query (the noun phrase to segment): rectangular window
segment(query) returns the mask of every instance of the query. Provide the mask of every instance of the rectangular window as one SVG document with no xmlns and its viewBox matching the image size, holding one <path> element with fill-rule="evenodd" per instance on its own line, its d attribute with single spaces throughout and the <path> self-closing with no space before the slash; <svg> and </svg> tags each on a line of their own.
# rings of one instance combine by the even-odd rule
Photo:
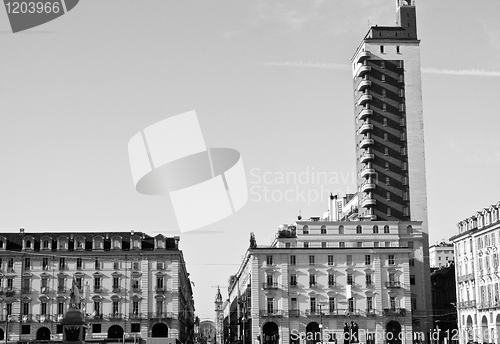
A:
<svg viewBox="0 0 500 344">
<path fill-rule="evenodd" d="M 353 313 L 354 311 L 354 299 L 352 298 L 351 297 L 348 301 L 348 306 L 349 312 Z"/>
<path fill-rule="evenodd" d="M 271 255 L 267 255 L 266 258 L 266 265 L 273 265 L 273 256 Z"/>
<path fill-rule="evenodd" d="M 379 247 L 379 242 L 374 242 L 374 247 Z"/>
<path fill-rule="evenodd" d="M 119 301 L 113 301 L 113 306 L 112 304 L 113 310 L 113 315 L 118 316 L 120 312 L 119 311 Z"/>
<path fill-rule="evenodd" d="M 384 82 L 386 81 L 386 77 L 383 73 L 381 76 L 381 81 Z"/>
<path fill-rule="evenodd" d="M 113 288 L 114 292 L 119 292 L 120 286 L 120 278 L 118 277 L 113 277 Z"/>
<path fill-rule="evenodd" d="M 408 179 L 405 175 L 402 180 L 402 184 L 405 185 L 409 184 L 408 183 Z"/>
<path fill-rule="evenodd" d="M 47 304 L 46 302 L 42 302 L 40 305 L 40 311 L 41 315 L 47 315 Z"/>
<path fill-rule="evenodd" d="M 399 89 L 398 93 L 399 97 L 403 97 L 404 95 L 404 90 L 403 89 Z"/>
<path fill-rule="evenodd" d="M 58 308 L 57 314 L 59 315 L 63 315 L 65 310 L 65 303 L 63 302 L 58 302 L 58 306 L 57 310 Z"/>
<path fill-rule="evenodd" d="M 386 193 L 386 200 L 390 200 L 391 198 L 391 194 L 388 190 Z"/>
<path fill-rule="evenodd" d="M 346 258 L 346 264 L 348 265 L 352 265 L 352 255 L 347 255 Z"/>
<path fill-rule="evenodd" d="M 365 255 L 365 265 L 371 265 L 371 255 Z"/>
<path fill-rule="evenodd" d="M 353 285 L 353 275 L 352 273 L 348 273 L 347 276 L 347 284 L 349 285 Z"/>
<path fill-rule="evenodd" d="M 401 167 L 402 170 L 407 170 L 407 163 L 406 162 L 402 162 Z"/>
<path fill-rule="evenodd" d="M 403 191 L 403 195 L 402 197 L 404 201 L 408 201 L 408 193 L 407 191 Z"/>
<path fill-rule="evenodd" d="M 97 257 L 95 260 L 95 270 L 100 270 L 101 268 L 101 263 L 99 259 Z"/>
<path fill-rule="evenodd" d="M 387 126 L 388 125 L 388 121 L 387 118 L 383 118 L 383 126 Z"/>
<path fill-rule="evenodd" d="M 404 206 L 406 207 L 403 207 L 403 216 L 409 216 L 409 212 L 408 207 Z"/>
<path fill-rule="evenodd" d="M 386 97 L 386 90 L 384 89 L 382 89 L 381 94 L 382 97 Z"/>
<path fill-rule="evenodd" d="M 384 46 L 382 45 L 380 45 L 380 53 L 382 53 L 383 55 L 384 51 Z"/>
<path fill-rule="evenodd" d="M 133 269 L 135 270 L 139 270 L 140 268 L 140 263 L 138 262 L 133 262 Z"/>
<path fill-rule="evenodd" d="M 81 258 L 77 258 L 76 265 L 77 270 L 82 270 L 83 266 L 83 259 Z"/>
<path fill-rule="evenodd" d="M 386 185 L 390 185 L 390 177 L 386 177 L 385 183 Z"/>
<path fill-rule="evenodd" d="M 133 315 L 138 316 L 139 312 L 139 302 L 137 301 L 133 301 L 132 305 L 132 309 Z"/>
<path fill-rule="evenodd" d="M 340 248 L 344 248 L 345 246 L 345 242 L 339 242 L 339 246 Z"/>
<path fill-rule="evenodd" d="M 372 285 L 372 275 L 368 273 L 365 276 L 365 281 L 367 286 Z"/>
<path fill-rule="evenodd" d="M 332 255 L 328 255 L 328 265 L 330 266 L 334 264 L 334 256 Z"/>
<path fill-rule="evenodd" d="M 328 282 L 329 286 L 334 286 L 335 284 L 335 275 L 333 273 L 329 273 L 328 276 Z"/>
<path fill-rule="evenodd" d="M 295 266 L 296 264 L 296 257 L 295 255 L 291 255 L 290 258 L 290 265 Z"/>
<path fill-rule="evenodd" d="M 396 297 L 392 297 L 391 295 L 390 300 L 390 308 L 393 312 L 394 311 L 396 310 Z"/>
<path fill-rule="evenodd" d="M 101 278 L 99 277 L 95 277 L 94 280 L 94 291 L 96 292 L 100 292 L 101 288 Z"/>
<path fill-rule="evenodd" d="M 310 300 L 310 309 L 311 313 L 315 313 L 316 311 L 316 299 L 315 297 L 311 297 Z"/>
<path fill-rule="evenodd" d="M 399 54 L 400 54 L 400 46 L 396 46 L 396 53 Z M 400 59 L 399 61 L 401 61 Z"/>
<path fill-rule="evenodd" d="M 156 313 L 157 315 L 161 315 L 164 314 L 164 301 L 162 300 L 156 300 Z"/>
<path fill-rule="evenodd" d="M 290 277 L 290 285 L 292 286 L 296 286 L 297 284 L 297 276 L 296 274 L 292 274 Z"/>
<path fill-rule="evenodd" d="M 65 258 L 61 257 L 59 261 L 59 270 L 65 270 L 66 266 L 65 262 L 66 264 Z"/>
<path fill-rule="evenodd" d="M 25 335 L 29 335 L 30 334 L 30 330 L 31 326 L 29 325 L 22 325 L 21 328 L 21 334 Z"/>
<path fill-rule="evenodd" d="M 316 276 L 314 274 L 310 274 L 309 277 L 309 283 L 310 287 L 315 287 L 316 285 Z"/>
<path fill-rule="evenodd" d="M 274 313 L 274 299 L 272 298 L 267 298 L 267 313 L 272 313 L 270 314 Z"/>
<path fill-rule="evenodd" d="M 382 60 L 380 62 L 380 67 L 383 69 L 385 69 L 385 62 L 386 61 Z"/>
<path fill-rule="evenodd" d="M 99 323 L 93 323 L 92 326 L 92 333 L 101 333 L 101 324 Z"/>
<path fill-rule="evenodd" d="M 409 266 L 414 266 L 415 264 L 415 259 L 414 258 L 410 258 L 409 261 Z"/>
<path fill-rule="evenodd" d="M 140 323 L 132 323 L 131 326 L 131 332 L 134 333 L 139 333 L 140 331 Z"/>
<path fill-rule="evenodd" d="M 14 260 L 13 258 L 9 258 L 8 263 L 8 269 L 11 270 L 13 269 L 14 264 Z"/>
<path fill-rule="evenodd" d="M 30 278 L 23 277 L 22 280 L 22 292 L 25 293 L 29 293 L 30 291 Z"/>
<path fill-rule="evenodd" d="M 401 118 L 400 119 L 400 126 L 405 126 L 405 118 L 403 117 Z"/>
<path fill-rule="evenodd" d="M 372 296 L 368 296 L 367 299 L 367 309 L 368 311 L 373 310 L 373 298 Z"/>
<path fill-rule="evenodd" d="M 332 313 L 335 311 L 335 298 L 333 297 L 329 297 L 329 312 Z"/>
<path fill-rule="evenodd" d="M 30 314 L 29 310 L 30 312 L 30 303 L 28 302 L 23 302 L 22 305 L 22 315 L 28 315 Z"/>
<path fill-rule="evenodd" d="M 293 310 L 297 310 L 297 298 L 291 298 L 291 309 Z"/>
<path fill-rule="evenodd" d="M 393 255 L 388 255 L 388 264 L 390 265 L 394 265 L 395 263 L 395 256 Z"/>
<path fill-rule="evenodd" d="M 322 248 L 326 248 L 327 246 L 327 242 L 322 242 L 321 245 Z"/>
<path fill-rule="evenodd" d="M 49 270 L 49 262 L 48 258 L 42 258 L 42 269 L 45 270 Z"/>
<path fill-rule="evenodd" d="M 309 255 L 309 265 L 315 265 L 315 256 L 313 255 Z"/>
<path fill-rule="evenodd" d="M 363 247 L 363 243 L 361 242 L 357 242 L 357 247 Z"/>
<path fill-rule="evenodd" d="M 415 285 L 416 280 L 415 279 L 415 275 L 410 275 L 410 285 Z"/>
<path fill-rule="evenodd" d="M 408 243 L 408 247 L 412 249 L 414 248 L 414 242 L 413 241 L 409 241 Z"/>
<path fill-rule="evenodd" d="M 31 259 L 29 258 L 25 258 L 25 264 L 24 262 L 25 267 L 24 265 L 25 270 L 30 270 L 31 268 Z"/>
<path fill-rule="evenodd" d="M 387 216 L 391 216 L 391 208 L 389 207 L 387 207 Z"/>
</svg>

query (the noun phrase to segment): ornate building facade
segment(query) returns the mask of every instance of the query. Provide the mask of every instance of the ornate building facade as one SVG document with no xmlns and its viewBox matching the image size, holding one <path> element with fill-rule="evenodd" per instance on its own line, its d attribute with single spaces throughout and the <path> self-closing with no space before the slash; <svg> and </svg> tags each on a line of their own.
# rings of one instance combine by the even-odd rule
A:
<svg viewBox="0 0 500 344">
<path fill-rule="evenodd" d="M 420 222 L 380 221 L 330 221 L 326 219 L 312 218 L 306 221 L 298 221 L 292 226 L 281 226 L 272 246 L 258 246 L 254 239 L 237 273 L 232 277 L 227 305 L 227 342 L 242 341 L 247 344 L 259 341 L 263 344 L 313 343 L 331 341 L 343 342 L 347 333 L 356 327 L 356 338 L 362 342 L 380 344 L 393 337 L 395 343 L 414 343 L 428 339 L 425 322 L 432 318 L 432 309 L 422 308 L 425 292 L 424 284 L 429 273 L 423 262 L 425 240 Z"/>
<path fill-rule="evenodd" d="M 449 239 L 454 243 L 456 278 L 456 287 L 458 318 L 458 338 L 461 344 L 472 342 L 498 343 L 500 338 L 500 268 L 499 264 L 500 236 L 500 201 L 494 205 L 484 209 L 458 223 L 458 234 Z"/>
<path fill-rule="evenodd" d="M 19 233 L 0 233 L 0 340 L 25 342 L 37 340 L 62 340 L 62 320 L 69 307 L 70 287 L 75 283 L 82 300 L 78 306 L 86 316 L 86 342 L 94 342 L 122 339 L 135 342 L 152 337 L 170 337 L 184 342 L 192 339 L 194 320 L 194 306 L 191 284 L 182 253 L 178 246 L 180 238 L 158 235 L 153 237 L 141 232 L 94 233 L 90 232 L 64 233 L 26 233 L 22 227 Z"/>
</svg>

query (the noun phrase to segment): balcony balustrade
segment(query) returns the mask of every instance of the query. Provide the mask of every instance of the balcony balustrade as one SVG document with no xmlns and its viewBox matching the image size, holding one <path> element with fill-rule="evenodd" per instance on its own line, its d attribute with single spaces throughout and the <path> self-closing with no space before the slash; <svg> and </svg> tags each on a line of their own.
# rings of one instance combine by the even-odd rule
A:
<svg viewBox="0 0 500 344">
<path fill-rule="evenodd" d="M 362 77 L 366 74 L 370 72 L 371 72 L 371 67 L 366 65 L 362 65 L 364 66 L 360 66 L 356 72 L 355 76 L 356 78 L 361 77 Z"/>
<path fill-rule="evenodd" d="M 356 62 L 357 63 L 361 63 L 367 59 L 371 56 L 371 52 L 369 51 L 360 51 L 357 57 Z"/>
<path fill-rule="evenodd" d="M 142 319 L 142 313 L 134 312 L 136 313 L 132 312 L 134 313 L 130 313 L 129 316 L 130 319 Z"/>
<path fill-rule="evenodd" d="M 372 100 L 372 95 L 368 94 L 364 94 L 358 98 L 356 105 L 359 106 L 363 106 L 368 102 Z"/>
<path fill-rule="evenodd" d="M 148 315 L 149 319 L 175 319 L 177 318 L 173 312 L 149 312 Z"/>
<path fill-rule="evenodd" d="M 361 184 L 360 189 L 361 192 L 364 192 L 375 189 L 376 185 L 375 184 L 368 181 L 366 181 Z"/>
<path fill-rule="evenodd" d="M 263 284 L 263 289 L 266 290 L 278 289 L 278 283 L 276 282 L 266 282 L 264 283 Z"/>
<path fill-rule="evenodd" d="M 358 120 L 363 120 L 372 115 L 373 115 L 373 110 L 372 110 L 368 108 L 364 108 L 359 112 L 358 116 Z"/>
<path fill-rule="evenodd" d="M 387 281 L 389 282 L 385 282 L 385 286 L 388 288 L 401 288 L 401 283 L 398 281 Z"/>
<path fill-rule="evenodd" d="M 279 310 L 269 309 L 265 310 L 260 310 L 259 313 L 261 317 L 282 317 L 283 315 L 283 311 Z"/>
<path fill-rule="evenodd" d="M 360 141 L 359 146 L 361 148 L 365 148 L 374 144 L 374 139 L 369 138 L 365 138 Z"/>
<path fill-rule="evenodd" d="M 369 80 L 363 80 L 358 84 L 357 89 L 357 91 L 361 92 L 372 85 L 372 82 Z"/>
<path fill-rule="evenodd" d="M 364 134 L 368 132 L 373 130 L 374 128 L 373 124 L 369 123 L 365 123 L 359 128 L 358 133 L 360 134 Z"/>
<path fill-rule="evenodd" d="M 386 316 L 405 316 L 407 313 L 405 308 L 385 308 L 383 311 L 383 315 Z"/>
<path fill-rule="evenodd" d="M 115 313 L 110 313 L 109 315 L 109 319 L 122 319 L 123 317 L 122 313 L 118 313 L 119 312 Z"/>
<path fill-rule="evenodd" d="M 375 157 L 375 155 L 371 153 L 364 152 L 360 157 L 360 161 L 361 163 L 365 163 L 374 159 Z"/>
<path fill-rule="evenodd" d="M 300 310 L 294 309 L 292 309 L 288 311 L 289 317 L 300 317 Z"/>
<path fill-rule="evenodd" d="M 364 209 L 365 208 L 369 206 L 374 205 L 376 204 L 376 200 L 372 198 L 366 198 L 362 200 L 361 205 Z"/>
</svg>

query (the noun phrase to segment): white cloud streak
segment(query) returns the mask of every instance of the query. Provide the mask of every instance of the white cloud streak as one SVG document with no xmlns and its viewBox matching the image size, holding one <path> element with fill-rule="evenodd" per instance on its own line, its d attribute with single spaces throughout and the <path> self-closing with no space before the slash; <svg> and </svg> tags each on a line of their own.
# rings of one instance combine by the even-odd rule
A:
<svg viewBox="0 0 500 344">
<path fill-rule="evenodd" d="M 344 64 L 340 64 L 326 63 L 307 61 L 309 62 L 297 61 L 288 61 L 284 62 L 264 62 L 259 64 L 267 66 L 288 67 L 315 68 L 337 70 L 342 70 L 346 71 L 351 69 L 350 65 Z M 494 77 L 500 77 L 500 72 L 492 71 L 488 71 L 480 69 L 460 70 L 439 69 L 431 68 L 422 68 L 422 73 L 429 74 L 451 75 L 464 76 Z"/>
<path fill-rule="evenodd" d="M 422 72 L 424 73 L 431 74 L 452 75 L 469 76 L 477 76 L 496 77 L 500 77 L 500 72 L 492 71 L 488 71 L 475 69 L 467 70 L 456 70 L 442 69 L 426 68 L 422 68 Z"/>
<path fill-rule="evenodd" d="M 345 64 L 322 63 L 318 62 L 314 62 L 308 61 L 310 62 L 296 61 L 291 62 L 288 61 L 284 62 L 265 62 L 260 64 L 268 66 L 289 67 L 314 68 L 326 69 L 339 70 L 350 70 L 350 66 Z"/>
</svg>

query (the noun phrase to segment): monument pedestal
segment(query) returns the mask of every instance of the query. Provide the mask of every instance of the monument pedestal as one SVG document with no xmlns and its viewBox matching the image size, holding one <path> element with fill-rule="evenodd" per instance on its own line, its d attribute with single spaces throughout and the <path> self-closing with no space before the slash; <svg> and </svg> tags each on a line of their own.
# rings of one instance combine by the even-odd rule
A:
<svg viewBox="0 0 500 344">
<path fill-rule="evenodd" d="M 83 313 L 76 306 L 76 304 L 71 304 L 65 316 L 62 321 L 63 329 L 63 344 L 83 344 L 85 339 L 84 327 L 85 319 Z"/>
</svg>

